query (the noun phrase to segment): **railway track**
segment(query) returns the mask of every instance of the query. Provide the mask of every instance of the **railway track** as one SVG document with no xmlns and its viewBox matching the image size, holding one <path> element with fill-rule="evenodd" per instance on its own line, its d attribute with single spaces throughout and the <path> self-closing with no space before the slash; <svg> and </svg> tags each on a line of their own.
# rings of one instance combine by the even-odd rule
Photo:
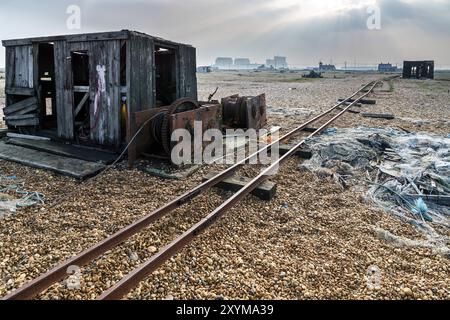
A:
<svg viewBox="0 0 450 320">
<path fill-rule="evenodd" d="M 108 251 L 116 247 L 154 222 L 178 208 L 188 203 L 195 198 L 231 176 L 253 159 L 257 158 L 260 153 L 267 151 L 279 143 L 293 138 L 309 126 L 328 116 L 332 116 L 315 131 L 300 141 L 296 143 L 294 147 L 272 164 L 264 169 L 243 188 L 193 226 L 162 249 L 156 254 L 99 296 L 97 300 L 112 300 L 122 298 L 160 266 L 187 245 L 200 234 L 268 178 L 270 173 L 289 158 L 311 138 L 318 135 L 330 125 L 344 114 L 353 106 L 370 94 L 382 80 L 369 83 L 348 97 L 321 114 L 309 120 L 293 130 L 237 163 L 212 178 L 161 207 L 77 255 L 63 262 L 49 271 L 4 297 L 3 300 L 25 300 L 34 298 L 49 287 L 67 277 L 67 270 L 72 266 L 84 266 L 103 255 Z M 335 110 L 340 110 L 338 114 L 332 115 Z"/>
</svg>

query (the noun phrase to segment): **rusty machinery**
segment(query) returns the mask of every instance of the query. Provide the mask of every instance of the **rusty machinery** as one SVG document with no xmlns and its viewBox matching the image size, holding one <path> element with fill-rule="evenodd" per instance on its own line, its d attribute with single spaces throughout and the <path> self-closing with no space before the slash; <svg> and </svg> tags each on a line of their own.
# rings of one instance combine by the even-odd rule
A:
<svg viewBox="0 0 450 320">
<path fill-rule="evenodd" d="M 219 103 L 211 102 L 207 102 L 201 103 L 189 98 L 184 98 L 176 101 L 169 106 L 139 112 L 135 114 L 136 127 L 138 127 L 142 124 L 147 123 L 146 128 L 139 138 L 137 144 L 137 153 L 151 153 L 153 156 L 158 154 L 169 158 L 172 150 L 176 143 L 171 141 L 172 133 L 178 129 L 186 129 L 193 135 L 196 121 L 201 121 L 202 125 L 202 133 L 210 129 L 222 130 L 222 108 Z"/>
<path fill-rule="evenodd" d="M 168 106 L 135 113 L 135 120 L 137 128 L 146 123 L 146 129 L 141 134 L 137 140 L 136 147 L 137 154 L 149 154 L 155 156 L 162 156 L 166 158 L 170 158 L 171 152 L 176 143 L 171 141 L 172 133 L 178 129 L 187 129 L 193 136 L 195 125 L 195 121 L 201 121 L 202 125 L 202 133 L 210 129 L 216 129 L 220 130 L 230 128 L 254 129 L 259 130 L 267 124 L 266 103 L 265 94 L 253 97 L 242 97 L 236 95 L 222 99 L 220 104 L 218 101 L 203 102 L 199 102 L 189 98 L 180 99 Z"/>
<path fill-rule="evenodd" d="M 264 127 L 267 123 L 267 111 L 265 94 L 260 94 L 262 95 L 252 97 L 235 95 L 229 97 L 223 98 L 221 102 L 223 110 L 223 123 L 226 128 L 234 128 L 253 129 L 258 130 Z"/>
</svg>

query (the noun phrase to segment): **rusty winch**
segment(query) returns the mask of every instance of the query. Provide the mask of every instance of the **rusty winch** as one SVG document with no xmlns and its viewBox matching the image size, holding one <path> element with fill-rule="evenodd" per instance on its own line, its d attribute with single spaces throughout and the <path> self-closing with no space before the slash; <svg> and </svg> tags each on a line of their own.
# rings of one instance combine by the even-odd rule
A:
<svg viewBox="0 0 450 320">
<path fill-rule="evenodd" d="M 176 143 L 171 140 L 172 133 L 178 129 L 186 129 L 193 135 L 196 121 L 201 122 L 202 130 L 201 134 L 210 129 L 222 130 L 222 109 L 220 104 L 212 102 L 210 103 L 201 103 L 189 98 L 184 98 L 176 101 L 169 106 L 157 109 L 149 125 L 150 135 L 152 144 L 161 146 L 166 154 L 170 155 L 173 147 Z"/>
<path fill-rule="evenodd" d="M 267 123 L 267 111 L 265 94 L 250 97 L 248 96 L 243 96 L 235 95 L 222 99 L 221 103 L 223 110 L 223 122 L 225 127 L 232 128 L 253 129 L 258 130 L 264 127 Z"/>
</svg>

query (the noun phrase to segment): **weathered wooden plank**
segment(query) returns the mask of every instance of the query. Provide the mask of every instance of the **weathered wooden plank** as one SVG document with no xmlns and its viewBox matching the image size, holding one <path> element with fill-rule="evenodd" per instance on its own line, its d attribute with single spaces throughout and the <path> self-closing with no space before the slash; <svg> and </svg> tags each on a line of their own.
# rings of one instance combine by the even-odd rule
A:
<svg viewBox="0 0 450 320">
<path fill-rule="evenodd" d="M 7 87 L 5 90 L 6 94 L 13 95 L 32 96 L 36 95 L 35 94 L 35 92 L 33 88 L 14 87 Z"/>
<path fill-rule="evenodd" d="M 69 158 L 17 146 L 7 144 L 3 142 L 0 142 L 0 159 L 15 162 L 32 167 L 51 171 L 79 179 L 84 179 L 98 173 L 104 169 L 105 165 L 98 163 L 90 162 L 77 159 Z"/>
<path fill-rule="evenodd" d="M 154 62 L 153 59 L 154 43 L 152 38 L 144 37 L 136 35 L 132 35 L 128 43 L 127 51 L 129 55 L 127 67 L 127 78 L 129 89 L 127 97 L 127 102 L 129 119 L 127 135 L 128 143 L 138 128 L 135 122 L 134 112 L 137 112 L 150 109 L 156 106 L 153 77 Z M 136 139 L 135 143 L 132 144 L 129 149 L 129 165 L 130 167 L 136 158 L 138 142 L 143 138 L 144 133 L 141 133 Z"/>
<path fill-rule="evenodd" d="M 130 88 L 131 92 L 130 95 L 129 108 L 132 113 L 153 108 L 155 107 L 156 103 L 154 95 L 153 71 L 154 65 L 153 56 L 154 44 L 152 39 L 144 37 L 139 37 L 133 36 L 128 44 L 131 48 L 130 69 L 132 70 L 130 78 Z"/>
<path fill-rule="evenodd" d="M 386 119 L 390 120 L 395 119 L 395 115 L 391 114 L 382 114 L 366 113 L 362 113 L 361 115 L 366 118 L 371 118 Z"/>
<path fill-rule="evenodd" d="M 39 125 L 39 118 L 35 117 L 36 118 L 25 119 L 11 120 L 7 120 L 6 122 L 8 126 L 20 127 L 29 126 L 35 126 Z"/>
<path fill-rule="evenodd" d="M 374 105 L 376 104 L 376 100 L 368 99 L 363 99 L 359 100 L 359 103 L 362 104 Z M 352 103 L 356 101 L 354 99 L 350 99 L 346 101 Z M 344 101 L 344 99 L 340 99 L 337 101 L 342 102 Z"/>
<path fill-rule="evenodd" d="M 277 188 L 277 184 L 269 181 L 265 181 L 255 189 L 252 191 L 252 195 L 256 196 L 262 200 L 269 201 L 273 199 L 276 194 Z M 227 191 L 231 191 L 235 192 L 238 191 L 248 184 L 252 179 L 245 177 L 231 177 L 233 178 L 228 178 L 219 183 L 216 187 Z M 217 173 L 211 173 L 203 177 L 203 182 L 207 181 L 211 179 L 217 175 Z"/>
<path fill-rule="evenodd" d="M 12 87 L 14 87 L 14 80 L 15 60 L 15 52 L 14 48 L 8 47 L 7 46 L 5 53 L 6 54 L 5 61 L 5 85 L 7 88 Z"/>
<path fill-rule="evenodd" d="M 59 138 L 71 140 L 74 138 L 74 128 L 73 107 L 72 76 L 71 67 L 70 52 L 68 51 L 67 44 L 63 41 L 58 41 L 54 43 L 55 63 L 55 76 L 56 98 L 57 120 L 57 132 Z"/>
<path fill-rule="evenodd" d="M 37 105 L 37 98 L 35 97 L 31 97 L 16 103 L 4 108 L 3 111 L 5 115 L 8 115 L 16 113 L 28 107 L 35 105 Z"/>
<path fill-rule="evenodd" d="M 41 141 L 49 141 L 52 139 L 45 137 L 38 136 L 19 134 L 10 132 L 6 134 L 8 138 L 15 138 L 23 140 Z"/>
<path fill-rule="evenodd" d="M 120 31 L 110 32 L 95 33 L 85 34 L 63 35 L 41 37 L 37 37 L 20 39 L 14 39 L 6 40 L 2 41 L 3 46 L 8 47 L 17 46 L 30 45 L 37 42 L 47 42 L 45 43 L 60 41 L 74 42 L 93 41 L 121 40 L 127 39 L 129 35 L 129 31 L 125 30 Z"/>
<path fill-rule="evenodd" d="M 36 114 L 28 114 L 26 115 L 16 115 L 6 116 L 5 119 L 6 121 L 15 120 L 20 120 L 33 119 L 38 117 L 38 115 Z"/>
<path fill-rule="evenodd" d="M 312 158 L 312 152 L 310 149 L 306 149 L 300 148 L 294 154 L 300 158 L 308 160 Z M 290 151 L 294 146 L 295 145 L 290 145 L 282 144 L 280 145 L 279 146 L 279 152 L 280 156 L 282 156 Z"/>
<path fill-rule="evenodd" d="M 89 98 L 89 92 L 87 92 L 82 99 L 76 108 L 74 112 L 74 119 L 77 116 L 82 109 L 85 104 Z"/>
<path fill-rule="evenodd" d="M 18 136 L 18 138 L 9 139 L 7 143 L 40 151 L 43 151 L 48 153 L 71 158 L 94 162 L 101 162 L 105 164 L 109 164 L 113 163 L 117 159 L 117 155 L 109 153 L 99 151 L 94 149 L 71 145 L 54 142 L 49 139 L 45 140 L 41 139 L 37 141 L 33 141 L 29 139 Z M 37 139 L 42 137 L 36 137 Z"/>
<path fill-rule="evenodd" d="M 14 81 L 12 87 L 16 87 L 33 88 L 33 84 L 34 80 L 33 75 L 33 53 L 31 44 L 26 46 L 20 46 L 14 47 L 14 60 L 15 58 L 13 73 L 14 71 Z"/>
<path fill-rule="evenodd" d="M 34 112 L 38 113 L 39 109 L 38 111 L 39 108 L 38 104 L 33 104 L 25 108 L 20 110 L 20 111 L 14 113 L 11 115 L 23 115 L 30 114 L 28 113 Z"/>
<path fill-rule="evenodd" d="M 188 46 L 184 46 L 184 51 L 186 55 L 186 70 L 185 68 L 186 76 L 186 96 L 195 100 L 199 99 L 198 98 L 197 83 L 197 74 L 196 69 L 197 71 L 196 60 L 196 48 Z"/>
</svg>

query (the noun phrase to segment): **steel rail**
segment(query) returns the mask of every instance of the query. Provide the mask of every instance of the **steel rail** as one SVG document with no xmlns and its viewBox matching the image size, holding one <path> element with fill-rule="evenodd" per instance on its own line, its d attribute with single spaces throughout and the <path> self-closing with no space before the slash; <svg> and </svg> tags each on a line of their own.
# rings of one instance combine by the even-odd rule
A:
<svg viewBox="0 0 450 320">
<path fill-rule="evenodd" d="M 194 199 L 199 195 L 215 186 L 225 179 L 233 175 L 234 173 L 248 162 L 254 159 L 261 153 L 270 149 L 277 144 L 290 138 L 308 126 L 324 117 L 357 95 L 376 81 L 371 81 L 343 101 L 339 102 L 331 108 L 294 129 L 279 139 L 265 146 L 246 158 L 220 173 L 211 179 L 203 183 L 173 200 L 164 206 L 157 209 L 98 243 L 94 245 L 75 256 L 66 260 L 55 267 L 6 296 L 1 300 L 24 300 L 31 299 L 60 280 L 68 276 L 68 268 L 72 266 L 83 266 L 109 251 L 144 229 L 152 223 L 169 213 Z"/>
<path fill-rule="evenodd" d="M 132 290 L 139 282 L 143 280 L 160 266 L 188 244 L 197 236 L 217 221 L 220 217 L 237 203 L 249 194 L 263 182 L 268 178 L 270 174 L 289 158 L 303 145 L 310 139 L 319 134 L 337 119 L 347 112 L 350 108 L 372 92 L 379 82 L 375 82 L 368 92 L 364 94 L 346 107 L 340 112 L 329 120 L 306 138 L 297 144 L 278 160 L 264 170 L 244 187 L 237 192 L 225 202 L 215 209 L 207 216 L 161 250 L 146 262 L 142 264 L 101 295 L 97 300 L 115 300 L 120 299 Z"/>
</svg>

